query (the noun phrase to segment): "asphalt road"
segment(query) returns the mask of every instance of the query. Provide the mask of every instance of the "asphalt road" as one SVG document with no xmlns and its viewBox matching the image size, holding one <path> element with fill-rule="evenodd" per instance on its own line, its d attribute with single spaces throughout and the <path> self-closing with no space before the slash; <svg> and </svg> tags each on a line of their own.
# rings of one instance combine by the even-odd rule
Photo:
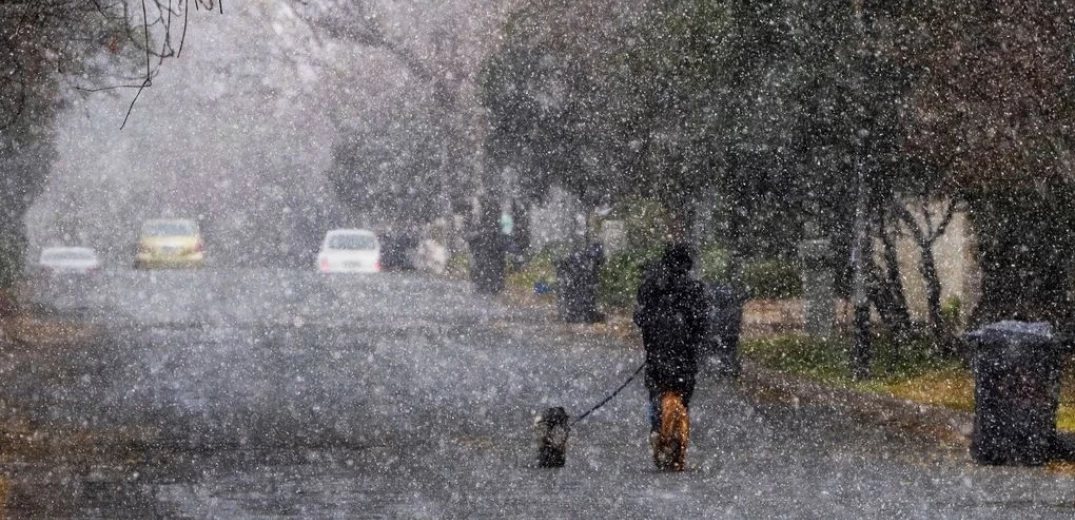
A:
<svg viewBox="0 0 1075 520">
<path fill-rule="evenodd" d="M 98 326 L 97 337 L 77 345 L 7 349 L 0 358 L 0 419 L 46 433 L 35 445 L 53 447 L 24 455 L 9 455 L 0 469 L 7 477 L 6 518 L 798 518 L 1072 518 L 1075 513 L 1075 478 L 1039 469 L 975 467 L 961 451 L 944 449 L 909 434 L 858 422 L 855 418 L 824 407 L 788 404 L 749 395 L 730 382 L 704 376 L 694 400 L 690 470 L 680 474 L 657 473 L 648 458 L 642 388 L 636 384 L 573 431 L 565 469 L 533 469 L 532 418 L 543 407 L 562 404 L 578 414 L 620 383 L 641 360 L 641 352 L 621 342 L 558 325 L 553 317 L 472 294 L 466 284 L 403 275 L 331 276 L 280 270 L 106 272 L 91 282 L 46 291 L 43 299 Z"/>
</svg>

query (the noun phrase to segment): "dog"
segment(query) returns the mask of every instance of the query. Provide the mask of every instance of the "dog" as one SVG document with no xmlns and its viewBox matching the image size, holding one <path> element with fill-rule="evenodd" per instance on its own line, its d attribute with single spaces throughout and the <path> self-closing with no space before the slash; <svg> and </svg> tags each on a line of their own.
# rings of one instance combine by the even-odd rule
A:
<svg viewBox="0 0 1075 520">
<path fill-rule="evenodd" d="M 658 431 L 651 438 L 654 462 L 658 469 L 664 471 L 683 471 L 685 467 L 685 460 L 690 434 L 690 421 L 688 412 L 682 401 L 682 397 L 676 392 L 666 391 L 660 397 L 660 422 Z"/>
<path fill-rule="evenodd" d="M 563 407 L 552 407 L 545 410 L 543 414 L 537 417 L 536 421 L 538 449 L 538 466 L 544 468 L 553 468 L 564 467 L 566 460 L 566 446 L 570 430 L 569 417 Z"/>
</svg>

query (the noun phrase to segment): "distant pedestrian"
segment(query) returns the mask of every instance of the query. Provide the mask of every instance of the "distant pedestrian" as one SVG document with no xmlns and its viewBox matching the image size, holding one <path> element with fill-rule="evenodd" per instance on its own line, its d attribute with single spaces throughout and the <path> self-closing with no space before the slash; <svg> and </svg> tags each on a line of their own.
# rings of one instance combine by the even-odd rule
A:
<svg viewBox="0 0 1075 520">
<path fill-rule="evenodd" d="M 477 292 L 488 294 L 495 294 L 503 291 L 505 280 L 505 263 L 507 247 L 507 241 L 501 230 L 499 205 L 491 200 L 485 200 L 475 218 L 466 237 L 471 256 L 470 272 L 472 281 Z"/>
<path fill-rule="evenodd" d="M 634 321 L 641 329 L 646 356 L 645 384 L 650 393 L 649 416 L 652 435 L 660 428 L 662 395 L 672 391 L 681 398 L 683 407 L 687 408 L 694 390 L 698 368 L 698 351 L 706 336 L 708 307 L 703 284 L 690 276 L 694 255 L 691 247 L 685 244 L 669 244 L 665 249 L 662 257 L 646 265 L 638 292 Z"/>
<path fill-rule="evenodd" d="M 559 284 L 559 300 L 561 316 L 567 323 L 596 323 L 604 321 L 604 317 L 598 310 L 597 293 L 600 271 L 605 261 L 603 244 L 597 242 L 593 242 L 573 251 L 557 262 L 557 280 Z"/>
</svg>

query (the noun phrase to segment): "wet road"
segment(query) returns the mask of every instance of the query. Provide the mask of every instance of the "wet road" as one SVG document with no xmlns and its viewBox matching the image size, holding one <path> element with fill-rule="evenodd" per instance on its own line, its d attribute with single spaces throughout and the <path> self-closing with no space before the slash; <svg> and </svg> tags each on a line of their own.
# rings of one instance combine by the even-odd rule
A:
<svg viewBox="0 0 1075 520">
<path fill-rule="evenodd" d="M 615 340 L 570 330 L 547 316 L 510 307 L 490 298 L 471 294 L 466 284 L 399 275 L 323 277 L 314 273 L 266 270 L 108 272 L 86 286 L 57 290 L 48 297 L 61 308 L 80 308 L 100 332 L 80 345 L 5 351 L 1 395 L 5 425 L 22 421 L 51 435 L 38 443 L 55 448 L 6 458 L 7 518 L 867 518 L 1071 518 L 1075 513 L 1075 479 L 1040 469 L 975 468 L 963 453 L 943 450 L 910 436 L 864 424 L 825 408 L 758 401 L 728 382 L 704 376 L 695 398 L 690 470 L 682 474 L 655 473 L 648 459 L 642 389 L 637 384 L 574 430 L 565 469 L 533 469 L 532 414 L 549 405 L 564 405 L 577 413 L 601 398 L 641 361 L 641 353 Z"/>
</svg>

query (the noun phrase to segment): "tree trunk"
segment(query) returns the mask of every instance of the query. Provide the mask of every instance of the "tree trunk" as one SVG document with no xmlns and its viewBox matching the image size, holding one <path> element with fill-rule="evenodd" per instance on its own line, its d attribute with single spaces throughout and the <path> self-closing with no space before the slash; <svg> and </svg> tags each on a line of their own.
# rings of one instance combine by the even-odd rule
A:
<svg viewBox="0 0 1075 520">
<path fill-rule="evenodd" d="M 530 218 L 530 214 L 531 208 L 529 202 L 523 202 L 515 201 L 512 206 L 514 214 L 513 217 L 513 234 L 518 254 L 528 257 L 531 245 Z"/>
<path fill-rule="evenodd" d="M 580 245 L 576 247 L 584 248 L 595 241 L 596 237 L 597 218 L 595 209 L 592 205 L 583 203 L 582 223 L 583 227 L 581 236 L 582 240 Z"/>
<path fill-rule="evenodd" d="M 468 246 L 470 250 L 472 263 L 471 268 L 471 279 L 479 293 L 493 294 L 501 292 L 504 286 L 505 250 L 505 241 L 500 229 L 499 220 L 500 213 L 499 200 L 492 197 L 484 197 L 479 202 L 479 209 L 477 217 L 472 227 L 468 233 Z"/>
<path fill-rule="evenodd" d="M 863 168 L 861 161 L 857 166 L 857 183 L 856 206 L 853 225 L 853 244 L 850 258 L 853 270 L 852 293 L 852 302 L 854 310 L 853 327 L 853 344 L 850 350 L 849 362 L 853 379 L 857 381 L 871 379 L 872 348 L 870 334 L 870 309 L 866 288 L 866 260 L 871 257 L 868 224 L 868 209 L 866 205 L 866 188 Z"/>
<path fill-rule="evenodd" d="M 932 250 L 932 243 L 919 244 L 920 252 L 920 259 L 919 270 L 925 284 L 929 325 L 929 330 L 934 342 L 933 348 L 936 353 L 943 355 L 955 354 L 952 350 L 953 342 L 942 316 L 941 311 L 941 297 L 942 287 L 936 267 L 935 260 Z"/>
<path fill-rule="evenodd" d="M 897 248 L 887 229 L 887 223 L 883 215 L 879 217 L 879 236 L 881 240 L 883 266 L 872 265 L 871 273 L 877 287 L 874 298 L 874 303 L 882 320 L 889 329 L 898 343 L 907 338 L 911 330 L 911 319 L 899 268 Z"/>
<path fill-rule="evenodd" d="M 21 216 L 16 220 L 12 220 L 10 224 L 4 223 L 0 224 L 0 289 L 12 288 L 22 274 L 22 270 L 24 262 L 23 258 L 27 244 L 25 233 L 21 231 L 23 221 Z"/>
<path fill-rule="evenodd" d="M 1067 186 L 1051 186 L 1042 191 L 1027 189 L 972 193 L 967 198 L 970 219 L 978 238 L 982 298 L 972 317 L 972 326 L 1008 319 L 1049 322 L 1062 328 L 1070 322 L 1071 313 L 1067 292 L 1070 280 L 1070 262 L 1072 247 L 1072 202 L 1075 198 Z"/>
</svg>

